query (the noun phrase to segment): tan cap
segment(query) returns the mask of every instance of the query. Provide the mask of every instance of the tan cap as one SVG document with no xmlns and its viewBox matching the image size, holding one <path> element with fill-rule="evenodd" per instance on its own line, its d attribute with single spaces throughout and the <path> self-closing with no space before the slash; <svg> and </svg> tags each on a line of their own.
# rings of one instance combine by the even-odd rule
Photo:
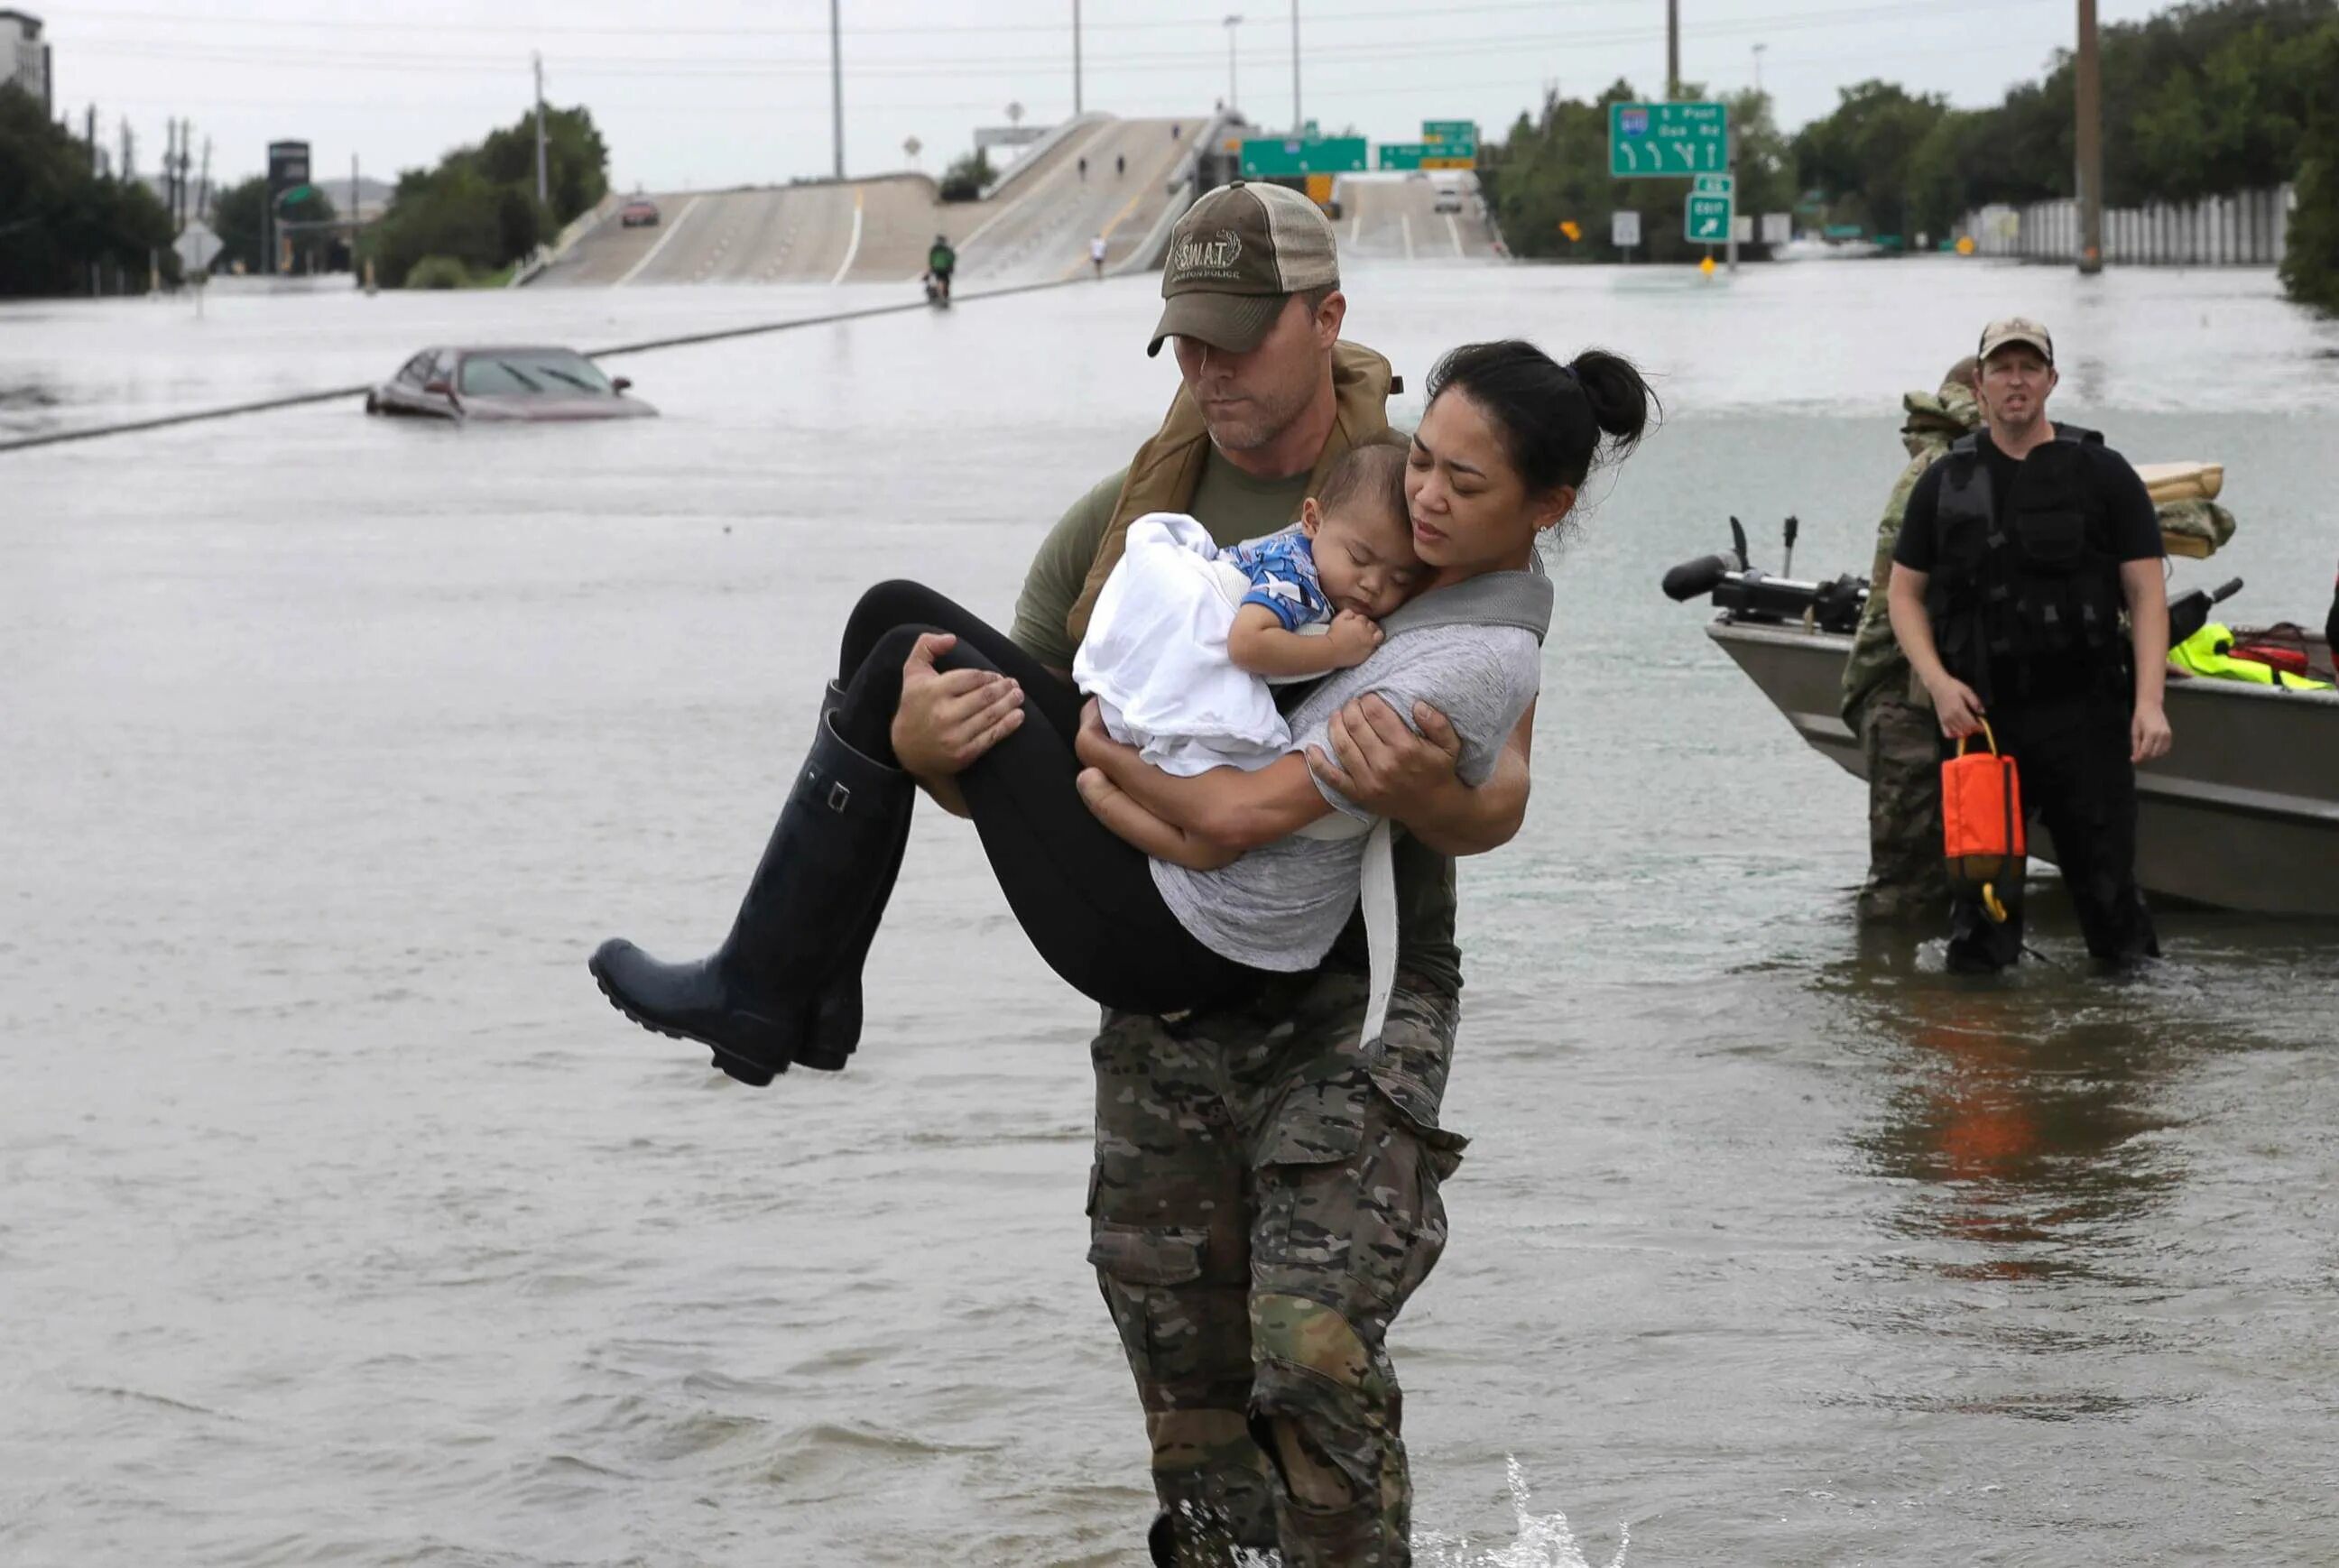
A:
<svg viewBox="0 0 2339 1568">
<path fill-rule="evenodd" d="M 1291 293 L 1337 284 L 1339 280 L 1333 228 L 1312 200 L 1288 186 L 1238 182 L 1205 194 L 1180 218 L 1173 230 L 1163 269 L 1161 292 L 1167 302 L 1147 351 L 1152 356 L 1170 336 L 1190 337 L 1228 352 L 1248 352 L 1263 340 Z"/>
<path fill-rule="evenodd" d="M 2027 344 L 2037 349 L 2050 368 L 2054 365 L 2054 350 L 2050 334 L 2044 325 L 2032 319 L 2010 316 L 1992 322 L 1982 332 L 1977 358 L 1985 361 L 2000 348 L 2016 343 Z"/>
</svg>

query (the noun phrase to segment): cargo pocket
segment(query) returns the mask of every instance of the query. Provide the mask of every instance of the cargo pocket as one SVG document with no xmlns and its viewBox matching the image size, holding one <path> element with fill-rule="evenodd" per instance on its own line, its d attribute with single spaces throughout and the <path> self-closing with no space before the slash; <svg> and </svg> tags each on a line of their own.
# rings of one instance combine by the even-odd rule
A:
<svg viewBox="0 0 2339 1568">
<path fill-rule="evenodd" d="M 1198 1317 L 1183 1305 L 1178 1287 L 1192 1285 L 1200 1278 L 1209 1232 L 1199 1228 L 1144 1228 L 1093 1220 L 1088 1261 L 1098 1269 L 1101 1292 L 1113 1317 L 1132 1370 L 1142 1388 L 1157 1387 L 1179 1379 L 1185 1365 L 1192 1360 Z"/>
<path fill-rule="evenodd" d="M 1283 1288 L 1323 1299 L 1351 1269 L 1369 1084 L 1359 1071 L 1350 1079 L 1298 1087 L 1288 1094 L 1254 1153 L 1259 1208 L 1252 1236 L 1253 1262 L 1260 1288 Z"/>
<path fill-rule="evenodd" d="M 1446 1220 L 1438 1185 L 1458 1167 L 1466 1139 L 1419 1122 L 1360 1071 L 1354 1080 L 1313 1087 L 1288 1105 L 1258 1156 L 1259 1219 L 1254 1237 L 1255 1287 L 1338 1305 L 1358 1322 L 1391 1317 L 1435 1267 L 1446 1246 Z"/>
</svg>

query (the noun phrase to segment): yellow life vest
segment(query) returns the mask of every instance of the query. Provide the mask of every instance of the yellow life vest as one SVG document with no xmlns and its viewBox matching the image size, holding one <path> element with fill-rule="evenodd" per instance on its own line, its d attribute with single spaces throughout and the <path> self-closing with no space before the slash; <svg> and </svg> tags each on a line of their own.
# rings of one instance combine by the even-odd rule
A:
<svg viewBox="0 0 2339 1568">
<path fill-rule="evenodd" d="M 2233 679 L 2289 690 L 2330 690 L 2332 684 L 2291 674 L 2258 661 L 2231 657 L 2235 636 L 2227 626 L 2210 621 L 2192 636 L 2170 648 L 2169 664 L 2195 675 L 2213 678 Z"/>
</svg>

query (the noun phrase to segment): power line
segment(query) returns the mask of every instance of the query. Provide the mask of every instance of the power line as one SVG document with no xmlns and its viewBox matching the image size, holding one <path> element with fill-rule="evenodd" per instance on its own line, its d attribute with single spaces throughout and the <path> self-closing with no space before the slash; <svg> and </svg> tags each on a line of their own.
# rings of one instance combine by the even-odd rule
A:
<svg viewBox="0 0 2339 1568">
<path fill-rule="evenodd" d="M 138 44 L 80 44 L 83 54 L 219 64 L 339 66 L 350 69 L 462 71 L 506 74 L 510 63 L 494 56 L 336 50 L 325 46 Z M 1662 25 L 1571 33 L 1543 33 L 1325 45 L 1308 57 L 1328 64 L 1369 64 L 1517 52 L 1526 48 L 1642 43 L 1664 35 Z M 831 68 L 825 57 L 741 58 L 736 55 L 627 55 L 563 54 L 558 63 L 570 74 L 663 75 L 671 77 L 824 74 Z M 1944 5 L 1941 0 L 1903 0 L 1889 3 L 1742 17 L 1701 28 L 1701 39 L 1837 26 L 1849 16 L 1914 20 L 1920 12 L 1954 21 L 1981 10 L 2032 4 L 2035 0 L 1976 0 L 1969 4 Z M 1049 71 L 1062 67 L 1059 54 L 976 55 L 882 57 L 854 66 L 852 74 L 865 79 L 930 75 L 962 76 L 976 69 Z M 1216 69 L 1219 53 L 1212 47 L 1188 53 L 1150 52 L 1092 57 L 1089 64 L 1106 70 Z"/>
<path fill-rule="evenodd" d="M 223 24 L 337 31 L 413 32 L 440 35 L 469 33 L 537 37 L 550 32 L 561 35 L 826 38 L 827 27 L 699 26 L 651 24 L 629 25 L 478 23 L 440 23 L 370 20 L 360 23 L 330 19 L 126 10 L 77 10 L 69 21 L 175 25 L 212 32 Z M 942 34 L 1062 34 L 1061 23 L 974 23 L 844 28 L 846 36 L 926 36 Z M 1471 4 L 1439 5 L 1435 11 L 1439 20 L 1463 15 L 1545 13 L 1556 9 L 1613 9 L 1614 0 L 1478 0 Z M 1417 7 L 1371 9 L 1309 15 L 1324 25 L 1387 21 L 1419 25 L 1426 13 Z M 1218 24 L 1192 19 L 1083 23 L 1085 31 L 1182 31 Z"/>
</svg>

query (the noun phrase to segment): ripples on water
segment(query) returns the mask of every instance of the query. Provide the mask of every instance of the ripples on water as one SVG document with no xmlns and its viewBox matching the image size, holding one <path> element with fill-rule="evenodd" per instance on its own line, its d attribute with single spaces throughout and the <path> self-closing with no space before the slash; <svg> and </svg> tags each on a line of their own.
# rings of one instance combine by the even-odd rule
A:
<svg viewBox="0 0 2339 1568">
<path fill-rule="evenodd" d="M 1152 426 L 1171 372 L 1140 351 L 1157 303 L 1136 281 L 627 360 L 665 419 L 625 430 L 429 430 L 333 407 L 0 459 L 0 1558 L 12 1563 L 1110 1564 L 1136 1562 L 1151 1498 L 1127 1373 L 1085 1263 L 1086 1016 L 1029 954 L 965 834 L 925 816 L 871 971 L 872 1032 L 852 1072 L 743 1092 L 602 1006 L 580 958 L 613 931 L 679 952 L 711 945 L 763 841 L 853 592 L 907 572 L 1003 614 L 1038 532 Z M 1499 331 L 1625 348 L 1661 373 L 1672 423 L 1613 481 L 1563 555 L 1526 833 L 1463 874 L 1469 1006 L 1446 1119 L 1476 1140 L 1448 1195 L 1456 1242 L 1396 1332 L 1426 1562 L 1472 1568 L 1646 1563 L 2328 1562 L 2338 1551 L 2329 1304 L 2339 975 L 2329 929 L 2171 911 L 2167 963 L 2137 981 L 2087 978 L 2067 904 L 2036 900 L 2039 967 L 1993 986 L 1945 980 L 1938 948 L 1863 939 L 1849 918 L 1865 838 L 1860 790 L 1802 746 L 1654 580 L 1744 517 L 1764 556 L 1792 510 L 1802 571 L 1864 569 L 1874 514 L 1899 464 L 1897 396 L 1966 351 L 1976 322 L 2019 307 L 2056 325 L 2070 370 L 2059 404 L 2139 458 L 2223 458 L 2241 536 L 2179 581 L 2248 577 L 2247 613 L 2318 617 L 2332 568 L 2339 331 L 2281 306 L 2264 273 L 2114 273 L 2089 289 L 2060 271 L 1929 263 L 1745 273 L 1711 288 L 1673 273 L 1382 267 L 1354 277 L 1351 328 L 1418 382 L 1437 350 Z M 603 342 L 833 306 L 837 294 L 712 290 L 619 295 L 259 298 L 0 311 L 0 429 L 53 428 L 382 375 L 424 340 L 527 334 Z"/>
</svg>

